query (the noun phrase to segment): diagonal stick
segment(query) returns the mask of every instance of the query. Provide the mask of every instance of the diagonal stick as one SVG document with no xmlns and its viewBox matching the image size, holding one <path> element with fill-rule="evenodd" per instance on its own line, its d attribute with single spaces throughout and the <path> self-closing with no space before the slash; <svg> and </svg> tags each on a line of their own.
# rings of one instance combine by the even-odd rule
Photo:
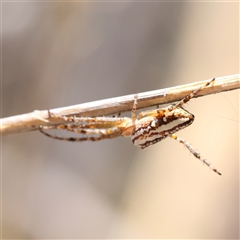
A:
<svg viewBox="0 0 240 240">
<path fill-rule="evenodd" d="M 89 117 L 104 116 L 116 114 L 123 112 L 131 111 L 133 106 L 134 98 L 134 94 L 91 102 L 60 108 L 52 109 L 49 111 L 54 115 L 76 116 Z M 62 121 L 50 116 L 48 110 L 35 110 L 33 112 L 0 119 L 0 131 L 1 135 L 37 130 L 35 126 L 43 125 L 44 126 L 59 124 L 63 123 Z M 138 104 L 137 109 L 145 108 L 159 105 L 172 103 L 178 101 L 209 80 L 201 81 L 174 87 L 151 91 L 140 93 L 138 95 Z M 236 74 L 228 76 L 216 78 L 213 86 L 209 86 L 205 88 L 194 97 L 205 96 L 211 94 L 238 89 L 240 88 L 240 74 Z"/>
</svg>

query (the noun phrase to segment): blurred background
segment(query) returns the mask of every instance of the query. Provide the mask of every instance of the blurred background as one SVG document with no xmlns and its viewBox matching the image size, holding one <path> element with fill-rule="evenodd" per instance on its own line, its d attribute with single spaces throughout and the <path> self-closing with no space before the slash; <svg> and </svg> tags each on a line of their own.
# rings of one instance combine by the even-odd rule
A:
<svg viewBox="0 0 240 240">
<path fill-rule="evenodd" d="M 235 90 L 191 100 L 185 107 L 195 115 L 195 122 L 187 128 L 179 132 L 178 136 L 188 141 L 224 175 L 219 176 L 211 171 L 192 156 L 182 145 L 171 139 L 167 139 L 144 150 L 133 146 L 130 138 L 120 138 L 98 142 L 74 143 L 54 140 L 44 136 L 37 131 L 6 136 L 2 138 L 2 238 L 53 238 L 141 238 L 202 239 L 239 239 L 239 90 Z M 2 118 L 39 110 L 49 109 L 174 86 L 239 73 L 239 2 L 192 3 L 162 2 L 91 2 L 15 2 L 2 2 Z"/>
</svg>

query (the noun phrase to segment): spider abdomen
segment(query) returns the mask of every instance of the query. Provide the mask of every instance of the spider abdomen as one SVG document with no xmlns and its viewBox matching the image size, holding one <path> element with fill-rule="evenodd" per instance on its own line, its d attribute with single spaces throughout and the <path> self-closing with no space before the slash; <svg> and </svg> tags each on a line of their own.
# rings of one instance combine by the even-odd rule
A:
<svg viewBox="0 0 240 240">
<path fill-rule="evenodd" d="M 170 135 L 188 126 L 192 123 L 194 119 L 194 115 L 193 115 L 182 108 L 178 108 L 170 112 L 166 112 L 160 117 L 147 117 L 139 120 L 135 126 L 132 133 L 132 141 L 135 146 L 138 146 L 143 149 L 160 141 L 164 139 Z"/>
</svg>

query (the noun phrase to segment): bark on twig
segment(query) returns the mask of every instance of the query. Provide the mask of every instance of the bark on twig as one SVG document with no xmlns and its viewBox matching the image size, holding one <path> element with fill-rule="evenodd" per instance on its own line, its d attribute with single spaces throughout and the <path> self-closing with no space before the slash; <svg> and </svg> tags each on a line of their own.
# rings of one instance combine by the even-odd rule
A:
<svg viewBox="0 0 240 240">
<path fill-rule="evenodd" d="M 134 95 L 135 94 L 91 102 L 71 106 L 54 109 L 50 109 L 50 112 L 56 115 L 76 116 L 89 117 L 103 116 L 115 114 L 132 110 Z M 14 116 L 1 119 L 0 131 L 2 135 L 37 130 L 34 126 L 60 124 L 59 120 L 50 117 L 48 110 L 36 110 L 30 113 Z M 138 93 L 138 98 L 137 109 L 140 109 L 153 106 L 172 103 L 180 100 L 188 94 L 209 80 L 197 82 L 188 84 L 169 88 L 151 91 L 142 93 Z M 238 89 L 240 88 L 240 74 L 234 75 L 216 78 L 216 79 L 213 85 L 203 89 L 194 97 L 204 96 L 211 94 Z"/>
</svg>

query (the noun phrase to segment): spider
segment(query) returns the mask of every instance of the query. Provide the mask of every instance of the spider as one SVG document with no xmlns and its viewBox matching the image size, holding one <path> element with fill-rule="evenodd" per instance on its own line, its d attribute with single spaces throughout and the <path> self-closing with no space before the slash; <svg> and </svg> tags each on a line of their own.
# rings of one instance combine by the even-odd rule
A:
<svg viewBox="0 0 240 240">
<path fill-rule="evenodd" d="M 222 174 L 206 160 L 201 157 L 200 155 L 188 142 L 174 134 L 178 131 L 190 125 L 194 120 L 194 115 L 187 111 L 182 106 L 192 99 L 196 94 L 204 88 L 214 83 L 215 78 L 201 86 L 192 92 L 177 103 L 168 106 L 164 108 L 159 108 L 154 110 L 144 111 L 136 115 L 137 103 L 137 95 L 134 96 L 134 101 L 132 111 L 131 118 L 127 117 L 78 117 L 74 116 L 70 117 L 64 116 L 58 116 L 54 115 L 54 117 L 65 121 L 65 123 L 53 126 L 39 126 L 39 131 L 45 135 L 54 139 L 76 142 L 87 141 L 97 141 L 105 139 L 111 139 L 120 136 L 131 137 L 133 144 L 143 149 L 148 147 L 168 137 L 170 137 L 182 144 L 198 159 L 204 164 L 205 164 L 212 170 L 220 175 Z M 81 137 L 61 137 L 52 135 L 44 131 L 42 131 L 51 129 L 61 129 L 81 134 Z M 52 115 L 49 110 L 50 117 Z"/>
</svg>

